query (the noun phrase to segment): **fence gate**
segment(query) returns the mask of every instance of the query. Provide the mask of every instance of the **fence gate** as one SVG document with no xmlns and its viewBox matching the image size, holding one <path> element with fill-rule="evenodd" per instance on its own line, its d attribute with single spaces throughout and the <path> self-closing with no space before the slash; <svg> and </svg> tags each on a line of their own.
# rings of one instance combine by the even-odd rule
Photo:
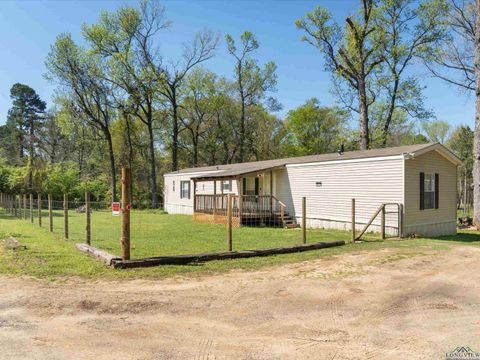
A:
<svg viewBox="0 0 480 360">
<path fill-rule="evenodd" d="M 379 229 L 381 239 L 385 239 L 388 235 L 391 237 L 403 237 L 403 204 L 399 203 L 382 203 L 374 213 L 359 233 L 359 235 L 355 237 L 355 240 L 360 240 L 361 238 L 369 229 L 373 231 Z M 356 226 L 352 223 L 352 227 Z"/>
</svg>

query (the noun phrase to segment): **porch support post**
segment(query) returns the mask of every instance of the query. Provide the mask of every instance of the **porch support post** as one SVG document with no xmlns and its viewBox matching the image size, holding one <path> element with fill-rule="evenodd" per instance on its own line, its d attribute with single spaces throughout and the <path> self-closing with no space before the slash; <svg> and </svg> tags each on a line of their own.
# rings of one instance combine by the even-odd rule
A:
<svg viewBox="0 0 480 360">
<path fill-rule="evenodd" d="M 216 180 L 214 180 L 214 189 L 213 206 L 213 214 L 215 217 L 216 213 L 217 203 L 216 204 L 217 185 Z"/>
<path fill-rule="evenodd" d="M 238 192 L 239 196 L 238 202 L 239 212 L 239 223 L 241 227 L 242 221 L 242 217 L 243 199 L 243 177 L 240 177 L 239 180 Z"/>
<path fill-rule="evenodd" d="M 270 206 L 271 214 L 273 215 L 274 210 L 273 207 L 273 170 L 270 170 Z"/>
<path fill-rule="evenodd" d="M 196 179 L 193 179 L 193 210 L 195 214 L 197 208 L 196 203 L 197 199 L 196 194 L 196 188 L 197 182 L 196 184 Z"/>
</svg>

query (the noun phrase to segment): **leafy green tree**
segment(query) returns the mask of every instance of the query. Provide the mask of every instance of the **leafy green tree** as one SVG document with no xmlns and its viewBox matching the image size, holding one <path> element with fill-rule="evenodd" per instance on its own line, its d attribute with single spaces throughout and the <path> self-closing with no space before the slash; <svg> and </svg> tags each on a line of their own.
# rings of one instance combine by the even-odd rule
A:
<svg viewBox="0 0 480 360">
<path fill-rule="evenodd" d="M 86 122 L 100 132 L 107 144 L 107 152 L 110 165 L 110 174 L 112 201 L 116 200 L 116 168 L 111 130 L 111 124 L 115 119 L 115 114 L 112 84 L 105 80 L 103 63 L 100 57 L 88 52 L 76 45 L 69 34 L 63 34 L 58 36 L 55 43 L 51 47 L 46 63 L 48 71 L 47 78 L 57 83 L 64 96 L 62 100 L 63 106 L 71 114 L 71 118 L 78 122 Z"/>
<path fill-rule="evenodd" d="M 444 144 L 446 144 L 450 135 L 451 131 L 451 127 L 449 123 L 445 121 L 433 121 L 427 122 L 422 123 L 422 127 L 428 139 L 432 142 L 438 142 Z"/>
<path fill-rule="evenodd" d="M 23 84 L 17 83 L 12 86 L 10 93 L 12 101 L 12 106 L 8 113 L 8 122 L 15 131 L 17 137 L 16 142 L 19 147 L 19 154 L 22 159 L 25 150 L 29 151 L 27 164 L 28 168 L 28 184 L 29 188 L 33 188 L 33 172 L 36 144 L 38 143 L 39 131 L 41 128 L 46 107 L 46 103 L 40 99 L 39 95 L 30 87 Z"/>
<path fill-rule="evenodd" d="M 269 62 L 262 68 L 258 65 L 258 61 L 251 56 L 259 48 L 259 44 L 253 33 L 246 31 L 240 36 L 240 44 L 237 46 L 232 36 L 228 34 L 225 37 L 227 45 L 228 51 L 235 59 L 235 78 L 233 84 L 234 92 L 240 105 L 238 127 L 238 134 L 235 139 L 238 145 L 238 152 L 237 161 L 242 163 L 245 159 L 245 143 L 248 136 L 248 130 L 253 129 L 249 123 L 248 112 L 250 108 L 260 104 L 265 98 L 267 92 L 275 90 L 277 80 L 275 63 Z"/>
<path fill-rule="evenodd" d="M 471 201 L 471 191 L 473 183 L 472 175 L 473 167 L 473 144 L 474 134 L 470 127 L 462 125 L 455 129 L 448 141 L 447 146 L 462 160 L 462 164 L 459 169 L 459 193 L 462 199 L 464 212 L 467 213 L 467 208 Z"/>
<path fill-rule="evenodd" d="M 314 98 L 309 100 L 303 105 L 293 110 L 289 111 L 285 120 L 286 134 L 283 145 L 285 149 L 284 152 L 290 156 L 296 156 L 318 154 L 337 151 L 340 147 L 342 130 L 346 125 L 347 117 L 348 113 L 337 108 L 321 107 L 318 100 Z"/>
<path fill-rule="evenodd" d="M 66 163 L 52 164 L 47 165 L 46 170 L 47 175 L 44 182 L 44 188 L 46 192 L 50 193 L 55 196 L 59 197 L 65 194 L 72 194 L 75 190 L 79 183 L 79 172 L 76 164 L 69 162 L 64 162 Z"/>
<path fill-rule="evenodd" d="M 369 146 L 369 107 L 374 101 L 370 92 L 370 88 L 373 81 L 375 72 L 383 61 L 383 56 L 380 50 L 381 43 L 378 39 L 379 34 L 375 27 L 376 6 L 374 0 L 361 0 L 360 10 L 352 16 L 346 17 L 346 26 L 344 30 L 333 19 L 330 12 L 326 9 L 318 6 L 313 11 L 306 14 L 305 18 L 295 21 L 297 27 L 306 33 L 301 39 L 319 49 L 324 56 L 326 69 L 343 82 L 355 93 L 359 117 L 360 131 L 360 150 L 366 150 Z"/>
</svg>

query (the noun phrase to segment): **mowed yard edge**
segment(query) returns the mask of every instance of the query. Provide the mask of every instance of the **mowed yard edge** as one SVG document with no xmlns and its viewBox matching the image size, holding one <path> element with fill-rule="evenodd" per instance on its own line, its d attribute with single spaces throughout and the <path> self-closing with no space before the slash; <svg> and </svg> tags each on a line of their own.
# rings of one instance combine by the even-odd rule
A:
<svg viewBox="0 0 480 360">
<path fill-rule="evenodd" d="M 480 236 L 478 232 L 464 231 L 455 236 L 436 239 L 421 238 L 401 240 L 395 239 L 383 241 L 375 240 L 371 236 L 366 242 L 353 244 L 349 243 L 345 246 L 298 253 L 255 258 L 215 261 L 203 264 L 183 265 L 169 265 L 144 269 L 114 270 L 76 250 L 73 244 L 84 241 L 84 214 L 75 213 L 70 216 L 70 240 L 63 239 L 62 220 L 60 216 L 55 216 L 55 233 L 49 233 L 46 223 L 41 229 L 36 223 L 32 224 L 27 220 L 20 220 L 4 214 L 0 218 L 0 238 L 14 236 L 27 246 L 27 250 L 21 251 L 6 250 L 0 245 L 0 274 L 53 278 L 69 277 L 104 278 L 114 279 L 144 277 L 163 277 L 187 274 L 191 276 L 223 272 L 235 269 L 257 269 L 263 267 L 317 259 L 323 256 L 332 256 L 347 252 L 370 251 L 386 248 L 396 248 L 403 253 L 417 254 L 432 247 L 447 250 L 451 245 L 459 244 L 480 246 Z M 132 213 L 132 257 L 136 258 L 213 251 L 225 251 L 226 241 L 225 227 L 220 225 L 199 224 L 192 222 L 190 216 L 164 214 L 150 211 L 138 211 Z M 234 231 L 234 250 L 253 249 L 294 245 L 301 242 L 301 234 L 299 230 L 260 228 L 242 228 Z M 92 216 L 92 245 L 119 255 L 120 245 L 120 219 L 112 217 L 109 212 Z M 309 229 L 308 234 L 308 242 L 344 240 L 349 241 L 351 234 L 345 231 L 317 230 Z"/>
</svg>

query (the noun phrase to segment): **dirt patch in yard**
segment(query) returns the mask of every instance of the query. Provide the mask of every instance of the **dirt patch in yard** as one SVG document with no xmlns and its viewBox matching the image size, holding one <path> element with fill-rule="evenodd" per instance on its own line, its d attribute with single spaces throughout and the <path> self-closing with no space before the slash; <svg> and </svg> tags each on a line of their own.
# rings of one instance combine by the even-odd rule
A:
<svg viewBox="0 0 480 360">
<path fill-rule="evenodd" d="M 113 282 L 69 279 L 61 283 L 19 278 L 0 277 L 0 359 L 138 359 L 142 360 L 179 359 L 444 359 L 447 352 L 462 344 L 480 351 L 480 248 L 465 246 L 452 246 L 448 249 L 424 249 L 420 252 L 406 252 L 403 248 L 345 254 L 313 261 L 276 267 L 255 272 L 239 271 L 221 275 L 196 278 L 178 278 L 154 281 L 150 280 L 117 281 Z"/>
</svg>

